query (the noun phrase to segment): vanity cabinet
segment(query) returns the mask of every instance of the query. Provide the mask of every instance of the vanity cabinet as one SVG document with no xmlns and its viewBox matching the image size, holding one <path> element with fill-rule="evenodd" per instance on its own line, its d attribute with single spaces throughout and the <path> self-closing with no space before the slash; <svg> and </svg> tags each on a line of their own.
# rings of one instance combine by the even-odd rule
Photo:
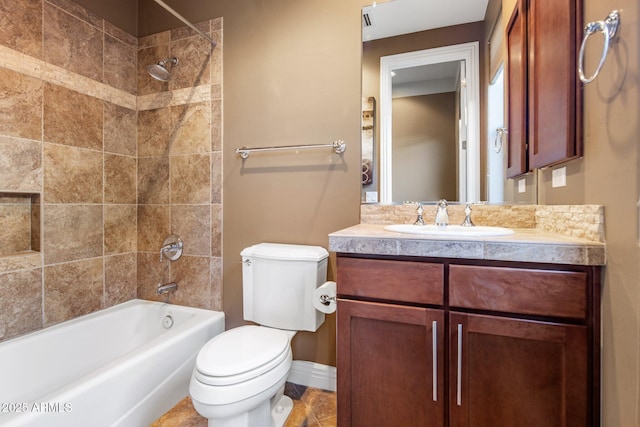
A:
<svg viewBox="0 0 640 427">
<path fill-rule="evenodd" d="M 582 17 L 581 1 L 576 0 L 518 0 L 506 30 L 507 57 L 506 64 L 508 103 L 507 118 L 508 134 L 507 177 L 511 178 L 538 168 L 549 166 L 582 155 L 582 98 L 581 85 L 577 75 L 577 63 Z"/>
<path fill-rule="evenodd" d="M 338 324 L 337 329 L 338 426 L 472 426 L 483 427 L 506 426 L 597 426 L 599 417 L 599 268 L 592 266 L 575 266 L 411 257 L 376 257 L 338 253 L 337 261 Z"/>
</svg>

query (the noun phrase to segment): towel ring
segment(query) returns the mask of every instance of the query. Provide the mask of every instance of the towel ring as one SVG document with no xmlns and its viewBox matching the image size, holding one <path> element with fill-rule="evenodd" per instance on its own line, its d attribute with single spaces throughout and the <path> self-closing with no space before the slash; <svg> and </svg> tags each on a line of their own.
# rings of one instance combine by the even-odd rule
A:
<svg viewBox="0 0 640 427">
<path fill-rule="evenodd" d="M 610 13 L 605 20 L 592 22 L 588 23 L 584 29 L 584 38 L 583 38 L 579 54 L 579 61 L 578 72 L 581 81 L 586 84 L 592 82 L 598 75 L 603 65 L 607 55 L 610 41 L 615 35 L 620 23 L 620 19 L 619 12 L 616 10 Z M 584 73 L 584 58 L 586 42 L 589 37 L 598 32 L 602 32 L 604 39 L 604 43 L 601 57 L 598 65 L 594 73 L 591 77 L 586 77 Z"/>
</svg>

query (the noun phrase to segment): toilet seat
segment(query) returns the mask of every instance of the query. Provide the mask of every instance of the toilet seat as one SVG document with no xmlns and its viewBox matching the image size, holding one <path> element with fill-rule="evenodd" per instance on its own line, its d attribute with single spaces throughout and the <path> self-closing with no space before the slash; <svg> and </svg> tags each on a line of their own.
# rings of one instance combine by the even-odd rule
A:
<svg viewBox="0 0 640 427">
<path fill-rule="evenodd" d="M 290 357 L 290 348 L 289 335 L 281 330 L 258 326 L 249 325 L 232 329 L 218 335 L 209 341 L 198 354 L 196 362 L 195 376 L 198 381 L 211 386 L 224 386 L 242 383 L 266 374 L 287 361 Z"/>
</svg>

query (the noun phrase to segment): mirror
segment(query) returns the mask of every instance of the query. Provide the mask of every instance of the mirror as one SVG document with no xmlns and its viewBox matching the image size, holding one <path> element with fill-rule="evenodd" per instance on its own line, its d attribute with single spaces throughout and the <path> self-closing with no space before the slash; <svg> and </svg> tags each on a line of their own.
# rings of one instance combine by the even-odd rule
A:
<svg viewBox="0 0 640 427">
<path fill-rule="evenodd" d="M 444 199 L 463 202 L 479 200 L 479 148 L 480 144 L 479 107 L 479 42 L 459 44 L 381 57 L 380 64 L 380 201 L 386 203 L 401 200 L 419 201 Z"/>
<path fill-rule="evenodd" d="M 453 201 L 521 202 L 516 190 L 522 187 L 518 180 L 505 180 L 502 165 L 505 152 L 494 152 L 496 129 L 503 127 L 501 107 L 491 115 L 488 97 L 490 84 L 502 85 L 502 79 L 487 75 L 489 51 L 486 38 L 495 27 L 502 32 L 502 23 L 498 17 L 502 4 L 501 0 L 396 0 L 363 8 L 362 30 L 363 166 L 362 202 L 398 203 L 405 201 L 433 201 L 443 198 Z M 434 86 L 433 80 L 448 80 L 457 84 L 449 89 L 424 89 L 422 94 L 407 94 L 408 86 Z M 445 121 L 440 110 L 435 113 L 433 105 L 439 96 L 450 112 Z M 454 50 L 476 45 L 476 51 L 452 57 L 445 47 Z M 535 202 L 535 174 L 525 177 L 528 196 L 533 193 Z M 417 73 L 424 71 L 440 77 L 416 77 L 402 76 L 406 72 Z M 437 131 L 428 123 L 447 122 L 447 131 Z M 412 106 L 419 105 L 423 113 L 413 113 Z M 431 148 L 418 142 L 430 140 Z M 420 126 L 424 127 L 422 136 L 416 135 Z M 446 134 L 446 138 L 434 137 L 436 133 Z M 411 119 L 413 114 L 422 114 L 421 118 Z M 414 129 L 401 129 L 413 124 Z"/>
</svg>

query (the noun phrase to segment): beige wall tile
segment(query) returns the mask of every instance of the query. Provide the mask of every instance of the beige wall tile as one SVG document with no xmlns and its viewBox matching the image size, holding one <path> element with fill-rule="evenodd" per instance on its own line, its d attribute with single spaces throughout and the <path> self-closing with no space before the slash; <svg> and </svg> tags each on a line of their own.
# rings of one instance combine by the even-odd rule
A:
<svg viewBox="0 0 640 427">
<path fill-rule="evenodd" d="M 211 105 L 211 151 L 222 151 L 222 102 L 220 99 L 216 99 L 212 98 Z"/>
<path fill-rule="evenodd" d="M 0 39 L 4 45 L 27 55 L 40 58 L 42 54 L 42 0 L 32 0 L 10 1 L 0 1 Z"/>
<path fill-rule="evenodd" d="M 211 207 L 211 256 L 218 257 L 222 257 L 222 205 L 218 204 L 213 204 Z"/>
<path fill-rule="evenodd" d="M 211 136 L 211 114 L 209 102 L 189 104 L 171 107 L 173 130 L 171 136 L 171 155 L 209 152 L 211 150 L 210 140 Z"/>
<path fill-rule="evenodd" d="M 151 252 L 157 254 L 159 260 L 159 251 L 165 238 L 171 233 L 170 222 L 170 207 L 165 205 L 138 205 L 137 220 L 137 250 L 140 252 Z"/>
<path fill-rule="evenodd" d="M 107 152 L 132 156 L 136 156 L 137 150 L 137 112 L 128 108 L 122 107 L 112 103 L 104 102 L 104 151 Z"/>
<path fill-rule="evenodd" d="M 208 309 L 211 307 L 210 296 L 210 276 L 209 271 L 210 265 L 210 261 L 209 257 L 184 256 L 171 264 L 171 282 L 175 282 L 179 285 L 176 292 L 169 295 L 169 301 L 174 304 L 183 305 Z"/>
<path fill-rule="evenodd" d="M 210 158 L 209 154 L 198 155 L 170 156 L 171 170 L 171 204 L 209 204 L 210 192 Z"/>
<path fill-rule="evenodd" d="M 211 154 L 211 165 L 212 169 L 211 174 L 211 192 L 212 190 L 211 199 L 211 203 L 222 203 L 222 156 L 221 152 L 215 152 Z"/>
<path fill-rule="evenodd" d="M 46 84 L 44 92 L 44 141 L 103 151 L 103 101 L 56 85 Z"/>
<path fill-rule="evenodd" d="M 138 45 L 139 49 L 149 48 L 149 47 L 161 45 L 168 45 L 171 40 L 171 30 L 162 32 L 141 37 L 138 40 Z"/>
<path fill-rule="evenodd" d="M 44 239 L 44 261 L 46 265 L 75 260 L 103 256 L 103 205 L 43 205 Z"/>
<path fill-rule="evenodd" d="M 169 157 L 147 157 L 138 159 L 138 172 L 137 179 L 138 203 L 143 204 L 168 204 L 170 199 L 169 175 L 170 169 Z"/>
<path fill-rule="evenodd" d="M 105 265 L 105 308 L 137 298 L 137 257 L 135 252 L 131 252 L 124 254 L 105 257 L 104 261 Z"/>
<path fill-rule="evenodd" d="M 170 30 L 170 36 L 172 41 L 174 41 L 190 37 L 199 36 L 191 27 L 183 26 L 176 29 Z M 194 23 L 195 26 L 201 31 L 210 36 L 210 20 L 200 22 Z"/>
<path fill-rule="evenodd" d="M 223 290 L 222 257 L 211 257 L 210 260 L 211 288 L 211 305 L 210 309 L 222 311 L 223 309 Z"/>
<path fill-rule="evenodd" d="M 210 61 L 211 65 L 210 66 L 210 83 L 216 85 L 222 83 L 223 71 L 223 58 L 222 51 L 223 35 L 223 30 L 218 31 L 212 31 L 212 39 L 219 44 L 213 50 Z"/>
<path fill-rule="evenodd" d="M 44 17 L 43 34 L 44 60 L 52 64 L 97 81 L 102 81 L 103 73 L 103 35 L 101 23 L 99 29 L 45 2 L 44 7 Z"/>
<path fill-rule="evenodd" d="M 0 191 L 26 191 L 37 192 L 42 191 L 42 161 L 41 156 L 42 146 L 41 142 L 37 141 L 0 136 Z"/>
<path fill-rule="evenodd" d="M 173 205 L 171 208 L 171 231 L 181 237 L 184 244 L 184 255 L 210 256 L 210 244 L 211 240 L 210 235 L 210 209 L 209 205 L 198 206 L 188 205 Z"/>
<path fill-rule="evenodd" d="M 169 261 L 159 262 L 159 253 L 144 253 L 138 252 L 137 257 L 137 297 L 141 299 L 156 301 L 165 300 L 164 296 L 161 297 L 157 295 L 156 290 L 159 283 L 165 284 L 170 282 Z"/>
<path fill-rule="evenodd" d="M 171 42 L 171 56 L 177 57 L 180 61 L 179 65 L 172 69 L 172 78 L 169 83 L 169 90 L 173 90 L 207 84 L 210 82 L 210 60 L 212 52 L 212 45 L 205 38 L 199 37 L 192 37 Z"/>
<path fill-rule="evenodd" d="M 103 153 L 99 152 L 66 146 L 44 143 L 44 203 L 103 203 Z"/>
<path fill-rule="evenodd" d="M 138 112 L 138 157 L 169 155 L 170 140 L 172 139 L 171 112 L 171 108 L 162 108 Z"/>
<path fill-rule="evenodd" d="M 5 135 L 26 138 L 34 140 L 42 140 L 42 92 L 43 84 L 38 80 L 1 67 L 0 68 L 0 134 Z"/>
<path fill-rule="evenodd" d="M 109 255 L 130 252 L 135 252 L 137 247 L 137 205 L 104 205 L 104 247 L 105 255 Z"/>
<path fill-rule="evenodd" d="M 54 6 L 56 6 L 74 17 L 79 19 L 97 28 L 102 30 L 104 21 L 100 17 L 86 9 L 79 4 L 71 0 L 45 0 L 49 3 Z"/>
<path fill-rule="evenodd" d="M 133 35 L 109 22 L 105 20 L 104 23 L 104 32 L 109 35 L 129 45 L 137 48 L 138 42 L 137 38 Z"/>
<path fill-rule="evenodd" d="M 136 183 L 137 163 L 135 158 L 125 156 L 109 154 L 104 154 L 104 199 L 105 203 L 132 204 L 136 204 Z"/>
<path fill-rule="evenodd" d="M 45 327 L 58 323 L 96 311 L 103 308 L 103 257 L 44 267 L 44 301 Z"/>
<path fill-rule="evenodd" d="M 40 329 L 43 325 L 42 312 L 42 268 L 0 274 L 0 310 L 0 341 L 5 340 Z"/>
<path fill-rule="evenodd" d="M 31 208 L 30 204 L 18 203 L 4 203 L 3 198 L 0 193 L 0 256 L 4 256 L 31 250 Z"/>
<path fill-rule="evenodd" d="M 106 35 L 104 41 L 104 83 L 132 94 L 137 94 L 137 48 L 127 44 L 116 38 Z"/>
</svg>

